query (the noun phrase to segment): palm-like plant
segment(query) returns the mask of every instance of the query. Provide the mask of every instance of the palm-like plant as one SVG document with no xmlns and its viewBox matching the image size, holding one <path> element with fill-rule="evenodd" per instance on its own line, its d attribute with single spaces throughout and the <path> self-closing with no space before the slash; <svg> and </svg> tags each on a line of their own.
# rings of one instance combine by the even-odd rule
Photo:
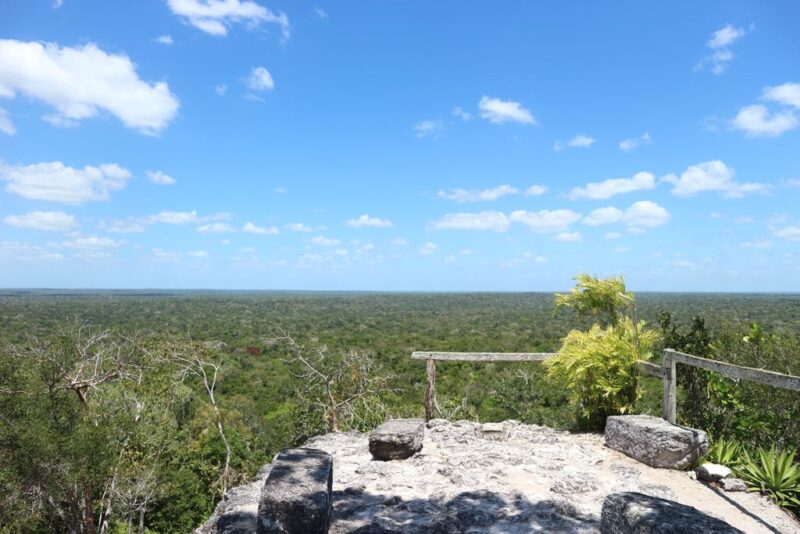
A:
<svg viewBox="0 0 800 534">
<path fill-rule="evenodd" d="M 755 456 L 744 450 L 742 462 L 736 470 L 737 474 L 748 482 L 753 491 L 760 491 L 769 496 L 771 500 L 780 506 L 790 508 L 800 508 L 800 464 L 795 463 L 795 453 L 785 450 L 778 453 L 774 446 L 770 449 L 760 448 Z"/>
<path fill-rule="evenodd" d="M 707 454 L 704 460 L 714 463 L 727 466 L 732 468 L 740 464 L 743 452 L 743 448 L 739 442 L 728 439 L 721 438 L 714 441 Z"/>
</svg>

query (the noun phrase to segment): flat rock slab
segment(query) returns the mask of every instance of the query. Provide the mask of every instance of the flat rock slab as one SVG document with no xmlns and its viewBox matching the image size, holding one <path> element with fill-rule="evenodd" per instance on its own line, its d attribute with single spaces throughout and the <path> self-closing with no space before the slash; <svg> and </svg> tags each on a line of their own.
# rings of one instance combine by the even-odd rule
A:
<svg viewBox="0 0 800 534">
<path fill-rule="evenodd" d="M 672 534 L 676 533 L 687 534 L 744 534 L 741 530 L 735 528 L 724 521 L 710 516 L 692 507 L 669 500 L 634 492 L 608 494 L 603 503 L 600 529 L 602 534 Z"/>
<path fill-rule="evenodd" d="M 629 415 L 607 417 L 605 431 L 605 445 L 652 467 L 682 470 L 689 467 L 708 451 L 708 439 L 704 431 L 678 426 L 656 417 L 645 415 Z"/>
<path fill-rule="evenodd" d="M 331 508 L 331 496 L 333 473 L 333 456 L 321 450 L 308 448 L 285 449 L 276 456 L 261 493 L 258 509 L 257 534 L 327 534 Z"/>
<path fill-rule="evenodd" d="M 425 425 L 422 419 L 393 419 L 384 423 L 371 432 L 369 436 L 369 450 L 374 459 L 383 461 L 409 458 L 422 449 Z"/>
<path fill-rule="evenodd" d="M 732 475 L 731 469 L 723 465 L 711 463 L 704 463 L 695 470 L 698 478 L 705 481 L 716 482 L 729 477 Z"/>
</svg>

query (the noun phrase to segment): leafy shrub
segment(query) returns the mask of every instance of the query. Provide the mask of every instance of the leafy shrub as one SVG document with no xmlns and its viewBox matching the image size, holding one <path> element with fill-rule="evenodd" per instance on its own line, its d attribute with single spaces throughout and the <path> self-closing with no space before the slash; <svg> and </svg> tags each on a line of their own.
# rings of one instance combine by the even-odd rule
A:
<svg viewBox="0 0 800 534">
<path fill-rule="evenodd" d="M 559 355 L 544 362 L 550 377 L 563 382 L 577 411 L 579 428 L 590 430 L 603 430 L 606 416 L 630 413 L 634 411 L 638 395 L 637 387 L 638 371 L 635 364 L 637 360 L 646 360 L 651 357 L 652 349 L 659 337 L 656 331 L 646 330 L 644 322 L 635 323 L 626 317 L 618 325 L 605 328 L 595 325 L 587 332 L 574 330 L 565 337 Z"/>
<path fill-rule="evenodd" d="M 787 450 L 777 452 L 774 446 L 768 449 L 760 447 L 755 457 L 745 450 L 740 465 L 736 470 L 737 475 L 747 481 L 751 487 L 765 494 L 779 506 L 789 508 L 800 508 L 800 464 L 795 463 L 795 454 Z"/>
<path fill-rule="evenodd" d="M 729 439 L 721 438 L 713 441 L 713 443 L 703 461 L 705 461 L 727 466 L 732 468 L 738 466 L 741 460 L 741 457 L 744 451 L 740 443 Z"/>
<path fill-rule="evenodd" d="M 634 298 L 632 294 L 626 291 L 625 283 L 623 277 L 615 277 L 603 279 L 596 278 L 586 274 L 580 274 L 575 277 L 576 285 L 568 294 L 555 294 L 555 310 L 564 307 L 571 308 L 582 318 L 588 317 L 599 320 L 606 325 L 615 325 L 624 315 L 632 315 L 634 302 Z"/>
</svg>

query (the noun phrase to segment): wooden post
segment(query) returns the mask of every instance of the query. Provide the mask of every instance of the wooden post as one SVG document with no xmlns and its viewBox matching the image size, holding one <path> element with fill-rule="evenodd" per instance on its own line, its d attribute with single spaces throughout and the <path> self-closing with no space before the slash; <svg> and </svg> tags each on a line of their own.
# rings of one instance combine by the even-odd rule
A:
<svg viewBox="0 0 800 534">
<path fill-rule="evenodd" d="M 436 367 L 435 359 L 427 359 L 427 381 L 425 397 L 425 413 L 426 421 L 429 421 L 434 418 L 434 410 L 436 403 L 435 383 Z"/>
<path fill-rule="evenodd" d="M 676 424 L 676 398 L 677 386 L 676 363 L 669 352 L 665 349 L 663 360 L 663 418 L 672 424 Z"/>
</svg>

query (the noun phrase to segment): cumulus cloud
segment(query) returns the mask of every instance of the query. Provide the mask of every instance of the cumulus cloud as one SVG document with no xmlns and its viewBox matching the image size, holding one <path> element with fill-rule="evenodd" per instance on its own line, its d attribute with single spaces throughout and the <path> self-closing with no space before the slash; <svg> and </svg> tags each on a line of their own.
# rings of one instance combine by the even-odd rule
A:
<svg viewBox="0 0 800 534">
<path fill-rule="evenodd" d="M 519 193 L 518 189 L 507 184 L 504 184 L 496 187 L 482 190 L 469 190 L 461 189 L 441 190 L 436 194 L 440 198 L 464 203 L 467 202 L 492 201 L 508 195 L 514 195 Z"/>
<path fill-rule="evenodd" d="M 156 214 L 148 216 L 144 219 L 144 223 L 151 224 L 159 223 L 164 224 L 190 224 L 199 222 L 200 220 L 196 211 L 187 212 L 169 211 L 163 211 Z"/>
<path fill-rule="evenodd" d="M 301 232 L 305 233 L 312 232 L 313 228 L 303 223 L 291 223 L 286 225 L 286 229 L 293 232 Z"/>
<path fill-rule="evenodd" d="M 174 43 L 173 38 L 169 35 L 162 35 L 160 36 L 155 38 L 154 41 L 155 42 L 159 44 L 166 45 L 168 46 L 173 44 Z"/>
<path fill-rule="evenodd" d="M 452 114 L 463 121 L 468 121 L 472 119 L 472 114 L 466 111 L 459 106 L 457 106 L 453 109 Z"/>
<path fill-rule="evenodd" d="M 770 101 L 800 109 L 800 83 L 787 82 L 781 85 L 772 87 L 767 87 L 763 89 L 762 99 Z"/>
<path fill-rule="evenodd" d="M 556 210 L 541 210 L 537 212 L 530 212 L 523 210 L 519 210 L 515 211 L 510 214 L 510 220 L 527 226 L 537 232 L 545 233 L 566 231 L 570 225 L 580 220 L 581 215 L 571 210 L 561 209 Z"/>
<path fill-rule="evenodd" d="M 187 256 L 193 257 L 196 258 L 206 258 L 210 257 L 210 253 L 208 251 L 202 250 L 197 250 L 195 251 L 191 251 L 187 252 Z"/>
<path fill-rule="evenodd" d="M 357 218 L 349 220 L 345 222 L 346 225 L 355 228 L 371 227 L 374 228 L 388 228 L 394 226 L 391 220 L 372 217 L 367 214 L 363 214 Z"/>
<path fill-rule="evenodd" d="M 8 135 L 13 135 L 16 133 L 16 129 L 13 123 L 6 110 L 0 107 L 0 131 Z"/>
<path fill-rule="evenodd" d="M 433 136 L 439 133 L 443 128 L 443 123 L 439 120 L 426 120 L 418 122 L 414 126 L 414 130 L 416 137 L 421 138 Z"/>
<path fill-rule="evenodd" d="M 228 29 L 235 24 L 244 24 L 248 27 L 255 27 L 262 23 L 274 23 L 280 27 L 283 39 L 288 39 L 290 32 L 289 18 L 283 13 L 276 14 L 255 2 L 247 0 L 167 0 L 168 5 L 173 13 L 196 28 L 215 36 L 227 36 Z"/>
<path fill-rule="evenodd" d="M 274 89 L 274 81 L 269 71 L 263 67 L 253 67 L 250 72 L 247 79 L 247 85 L 250 90 L 260 92 L 272 90 Z"/>
<path fill-rule="evenodd" d="M 510 225 L 510 220 L 504 213 L 495 211 L 485 211 L 478 213 L 456 213 L 448 214 L 430 224 L 431 228 L 442 230 L 479 230 L 501 232 L 506 231 Z"/>
<path fill-rule="evenodd" d="M 755 137 L 773 137 L 778 136 L 787 131 L 795 129 L 800 122 L 795 114 L 790 111 L 776 111 L 772 112 L 766 107 L 760 104 L 755 104 L 742 107 L 735 118 L 730 122 L 735 129 L 743 130 L 748 136 Z"/>
<path fill-rule="evenodd" d="M 197 227 L 197 231 L 203 233 L 231 233 L 237 230 L 231 225 L 227 223 L 218 223 L 211 223 L 203 225 Z"/>
<path fill-rule="evenodd" d="M 3 220 L 5 224 L 16 227 L 46 231 L 58 231 L 62 232 L 74 229 L 77 225 L 76 221 L 74 216 L 63 212 L 41 211 L 35 211 L 24 214 L 6 216 Z"/>
<path fill-rule="evenodd" d="M 259 235 L 274 235 L 279 233 L 279 229 L 273 226 L 269 227 L 261 227 L 251 222 L 248 222 L 243 225 L 242 230 L 243 232 L 248 233 Z"/>
<path fill-rule="evenodd" d="M 49 122 L 58 125 L 75 125 L 81 120 L 96 116 L 101 111 L 108 112 L 118 118 L 125 126 L 153 136 L 168 126 L 177 113 L 179 102 L 165 82 L 148 83 L 139 78 L 134 64 L 127 56 L 106 53 L 93 43 L 75 47 L 62 47 L 54 43 L 27 42 L 12 40 L 0 40 L 0 97 L 12 98 L 18 93 L 43 102 L 53 107 L 56 113 L 46 116 Z"/>
<path fill-rule="evenodd" d="M 606 199 L 619 194 L 642 190 L 649 190 L 655 187 L 655 179 L 654 175 L 648 172 L 640 172 L 635 174 L 632 178 L 609 179 L 602 182 L 590 183 L 583 187 L 577 187 L 572 189 L 569 194 L 570 199 L 575 200 L 583 198 L 592 199 Z"/>
<path fill-rule="evenodd" d="M 112 248 L 116 248 L 120 246 L 119 242 L 113 239 L 107 237 L 87 236 L 85 237 L 80 237 L 63 242 L 61 245 L 69 248 L 85 250 L 91 250 Z"/>
<path fill-rule="evenodd" d="M 314 237 L 309 240 L 310 243 L 316 245 L 330 247 L 340 245 L 340 240 L 332 238 L 328 238 L 323 235 L 319 235 Z"/>
<path fill-rule="evenodd" d="M 145 223 L 137 219 L 130 217 L 126 219 L 109 221 L 102 221 L 97 225 L 101 230 L 113 233 L 140 233 L 145 231 Z"/>
<path fill-rule="evenodd" d="M 177 182 L 174 178 L 166 174 L 161 171 L 147 171 L 146 174 L 151 182 L 158 185 L 173 185 Z"/>
<path fill-rule="evenodd" d="M 582 241 L 582 236 L 580 232 L 576 231 L 572 232 L 562 232 L 556 235 L 554 238 L 556 241 L 565 242 L 577 242 Z"/>
<path fill-rule="evenodd" d="M 614 207 L 605 207 L 594 210 L 584 217 L 582 223 L 591 226 L 597 226 L 618 223 L 625 223 L 629 228 L 637 229 L 651 228 L 665 224 L 669 221 L 670 215 L 666 209 L 652 201 L 637 201 L 624 211 Z M 618 233 L 608 233 L 603 237 L 608 240 L 620 237 Z"/>
<path fill-rule="evenodd" d="M 435 253 L 438 249 L 438 245 L 432 242 L 428 242 L 420 247 L 418 251 L 420 255 L 431 255 Z"/>
<path fill-rule="evenodd" d="M 689 166 L 679 177 L 673 174 L 668 175 L 663 178 L 665 182 L 673 184 L 672 194 L 677 196 L 688 197 L 704 191 L 719 191 L 726 197 L 735 198 L 754 193 L 766 193 L 770 189 L 767 184 L 751 182 L 743 183 L 734 181 L 735 170 L 719 160 L 713 160 Z"/>
<path fill-rule="evenodd" d="M 123 189 L 132 175 L 130 171 L 116 164 L 102 164 L 98 166 L 87 166 L 82 169 L 72 168 L 57 161 L 28 165 L 0 165 L 0 179 L 8 182 L 4 190 L 26 198 L 73 204 L 79 204 L 90 201 L 101 201 L 110 199 L 110 192 Z"/>
<path fill-rule="evenodd" d="M 706 67 L 710 68 L 711 72 L 716 75 L 722 74 L 728 67 L 730 63 L 735 57 L 733 53 L 730 49 L 731 45 L 746 35 L 746 31 L 742 28 L 738 28 L 728 24 L 714 32 L 706 43 L 706 47 L 711 50 L 711 54 L 695 65 L 695 70 L 701 70 Z"/>
<path fill-rule="evenodd" d="M 522 124 L 528 124 L 535 125 L 537 122 L 532 113 L 518 102 L 512 101 L 505 101 L 498 98 L 483 96 L 479 102 L 479 108 L 481 117 L 495 124 L 501 124 L 509 122 L 514 122 Z"/>
<path fill-rule="evenodd" d="M 565 143 L 558 141 L 555 143 L 553 149 L 556 151 L 560 151 L 566 148 L 587 148 L 595 143 L 595 139 L 585 134 L 579 134 L 574 137 Z"/>
<path fill-rule="evenodd" d="M 543 195 L 549 191 L 548 187 L 541 185 L 532 185 L 524 191 L 524 196 L 539 196 Z"/>
<path fill-rule="evenodd" d="M 778 228 L 773 232 L 774 236 L 783 239 L 791 241 L 800 241 L 800 225 L 794 225 L 792 226 L 787 226 Z"/>
<path fill-rule="evenodd" d="M 648 131 L 644 133 L 644 134 L 638 137 L 630 138 L 625 139 L 619 143 L 619 149 L 625 152 L 629 152 L 643 145 L 649 145 L 652 141 Z"/>
</svg>

